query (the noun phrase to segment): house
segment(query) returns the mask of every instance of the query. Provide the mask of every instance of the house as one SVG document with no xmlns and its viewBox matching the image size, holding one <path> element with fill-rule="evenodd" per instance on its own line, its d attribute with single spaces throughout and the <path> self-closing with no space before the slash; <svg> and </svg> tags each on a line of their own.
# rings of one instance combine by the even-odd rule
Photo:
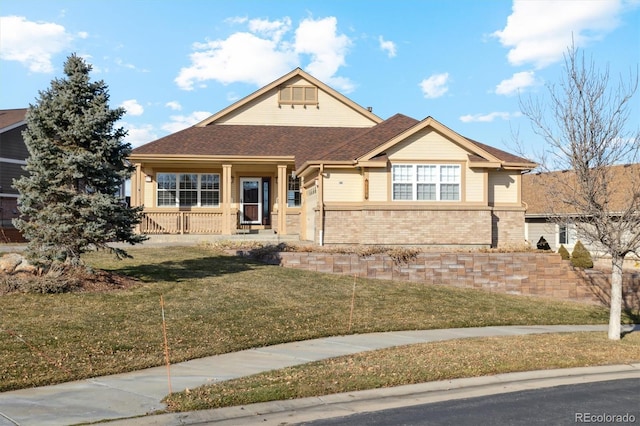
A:
<svg viewBox="0 0 640 426">
<path fill-rule="evenodd" d="M 543 173 L 534 173 L 523 175 L 522 182 L 522 199 L 526 208 L 525 219 L 525 230 L 526 238 L 533 246 L 543 236 L 549 244 L 551 249 L 555 251 L 562 245 L 571 252 L 579 239 L 590 252 L 597 254 L 601 251 L 580 233 L 577 226 L 585 222 L 586 218 L 575 209 L 558 199 L 562 198 L 563 191 L 567 191 L 574 185 L 575 179 L 573 172 L 568 170 Z M 629 202 L 640 206 L 640 201 L 632 197 L 631 193 L 640 193 L 640 164 L 613 165 L 606 170 L 610 190 L 607 214 L 616 217 L 629 208 Z"/>
<path fill-rule="evenodd" d="M 300 239 L 320 244 L 436 245 L 442 247 L 485 247 L 524 243 L 524 209 L 521 199 L 521 174 L 537 166 L 530 161 L 464 137 L 429 116 L 421 121 L 399 114 L 385 120 L 298 68 L 197 124 L 134 149 L 129 159 L 136 169 L 132 177 L 131 204 L 144 206 L 144 218 L 139 230 L 148 234 L 211 234 L 230 235 L 242 232 L 276 232 L 280 235 L 297 235 Z"/>
<path fill-rule="evenodd" d="M 26 123 L 25 118 L 27 109 L 9 109 L 5 110 L 0 110 L 0 229 L 4 229 L 0 235 L 0 239 L 6 239 L 2 237 L 15 233 L 12 223 L 12 219 L 18 216 L 17 204 L 18 192 L 12 185 L 13 179 L 21 176 L 25 172 L 21 169 L 26 163 L 26 159 L 29 155 L 22 137 L 22 132 L 26 127 Z"/>
</svg>

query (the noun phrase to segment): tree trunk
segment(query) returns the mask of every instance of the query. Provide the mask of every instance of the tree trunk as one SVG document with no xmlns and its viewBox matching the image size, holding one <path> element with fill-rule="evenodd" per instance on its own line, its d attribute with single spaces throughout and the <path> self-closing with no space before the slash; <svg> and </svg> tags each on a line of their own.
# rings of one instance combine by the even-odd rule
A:
<svg viewBox="0 0 640 426">
<path fill-rule="evenodd" d="M 624 262 L 624 258 L 614 254 L 612 258 L 611 288 L 610 305 L 610 313 L 608 333 L 608 338 L 612 340 L 620 340 L 621 336 L 621 318 L 622 296 L 623 263 Z"/>
</svg>

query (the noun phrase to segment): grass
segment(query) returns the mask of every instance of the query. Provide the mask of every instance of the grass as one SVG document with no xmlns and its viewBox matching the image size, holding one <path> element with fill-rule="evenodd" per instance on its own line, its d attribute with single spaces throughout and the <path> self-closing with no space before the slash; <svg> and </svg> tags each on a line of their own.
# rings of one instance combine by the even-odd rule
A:
<svg viewBox="0 0 640 426">
<path fill-rule="evenodd" d="M 608 322 L 608 311 L 602 307 L 411 283 L 357 279 L 355 306 L 351 331 L 349 324 L 353 277 L 297 271 L 227 256 L 206 247 L 132 248 L 133 259 L 117 261 L 104 252 L 86 256 L 86 262 L 94 267 L 129 276 L 138 280 L 136 285 L 128 289 L 104 292 L 81 292 L 47 295 L 13 293 L 0 297 L 0 391 L 44 385 L 162 365 L 164 360 L 160 297 L 164 296 L 171 363 L 195 358 L 284 342 L 334 335 L 395 330 L 530 324 L 599 324 Z"/>
<path fill-rule="evenodd" d="M 538 369 L 563 368 L 636 362 L 640 359 L 640 334 L 634 333 L 617 342 L 610 342 L 604 333 L 584 333 L 573 333 L 463 339 L 398 347 L 340 357 L 264 373 L 187 390 L 169 395 L 165 400 L 169 411 L 188 411 L 217 408 L 278 400 L 300 398 L 442 380 L 490 375 Z"/>
</svg>

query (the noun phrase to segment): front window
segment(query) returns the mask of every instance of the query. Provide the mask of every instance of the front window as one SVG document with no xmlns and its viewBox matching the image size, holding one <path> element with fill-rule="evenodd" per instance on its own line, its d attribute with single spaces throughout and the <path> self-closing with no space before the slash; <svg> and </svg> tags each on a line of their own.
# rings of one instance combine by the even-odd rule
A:
<svg viewBox="0 0 640 426">
<path fill-rule="evenodd" d="M 297 207 L 301 206 L 300 178 L 289 176 L 288 180 L 287 201 L 288 207 Z"/>
<path fill-rule="evenodd" d="M 398 200 L 421 201 L 460 201 L 461 174 L 461 165 L 405 164 L 392 165 L 392 200 Z"/>
<path fill-rule="evenodd" d="M 215 207 L 219 206 L 220 198 L 220 174 L 199 174 L 191 173 L 185 174 L 163 173 L 157 173 L 157 205 L 160 207 Z"/>
<path fill-rule="evenodd" d="M 569 226 L 568 224 L 560 224 L 559 227 L 559 244 L 569 245 L 571 242 Z"/>
</svg>

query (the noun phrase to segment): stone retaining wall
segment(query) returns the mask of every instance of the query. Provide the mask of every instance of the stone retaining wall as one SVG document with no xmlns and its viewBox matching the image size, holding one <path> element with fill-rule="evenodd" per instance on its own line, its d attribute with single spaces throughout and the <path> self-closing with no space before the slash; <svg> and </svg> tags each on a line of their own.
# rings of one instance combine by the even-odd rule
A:
<svg viewBox="0 0 640 426">
<path fill-rule="evenodd" d="M 284 267 L 378 279 L 414 281 L 460 287 L 481 289 L 500 293 L 539 296 L 558 299 L 608 304 L 609 298 L 609 275 L 602 272 L 593 270 L 584 271 L 574 268 L 556 253 L 421 253 L 410 263 L 397 264 L 387 255 L 375 255 L 363 257 L 355 254 L 340 254 L 293 252 L 283 252 L 277 254 L 271 261 Z M 626 306 L 640 308 L 640 272 L 624 273 L 623 294 Z"/>
</svg>

